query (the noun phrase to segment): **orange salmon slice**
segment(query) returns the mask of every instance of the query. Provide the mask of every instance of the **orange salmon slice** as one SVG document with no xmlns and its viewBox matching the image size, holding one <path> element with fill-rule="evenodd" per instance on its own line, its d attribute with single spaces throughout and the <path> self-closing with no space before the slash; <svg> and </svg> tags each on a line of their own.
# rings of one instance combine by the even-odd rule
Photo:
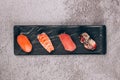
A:
<svg viewBox="0 0 120 80">
<path fill-rule="evenodd" d="M 29 40 L 25 35 L 21 34 L 17 36 L 17 42 L 23 51 L 27 52 L 31 52 L 32 48 L 32 45 Z"/>
</svg>

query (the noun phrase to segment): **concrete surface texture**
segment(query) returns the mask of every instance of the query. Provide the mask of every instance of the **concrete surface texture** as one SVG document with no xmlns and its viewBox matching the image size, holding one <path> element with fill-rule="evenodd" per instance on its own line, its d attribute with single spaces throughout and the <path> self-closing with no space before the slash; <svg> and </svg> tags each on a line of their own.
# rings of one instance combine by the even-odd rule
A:
<svg viewBox="0 0 120 80">
<path fill-rule="evenodd" d="M 119 43 L 120 35 L 120 0 L 0 0 L 0 80 L 120 80 L 120 41 Z M 105 55 L 69 55 L 63 56 L 65 55 L 57 56 L 58 55 L 52 56 L 15 56 L 13 50 L 13 26 L 16 24 L 32 24 L 36 25 L 47 24 L 61 24 L 59 25 L 66 24 L 73 24 L 77 25 L 77 24 L 81 25 L 83 24 L 88 25 L 92 25 L 105 24 L 107 27 L 107 54 Z"/>
</svg>

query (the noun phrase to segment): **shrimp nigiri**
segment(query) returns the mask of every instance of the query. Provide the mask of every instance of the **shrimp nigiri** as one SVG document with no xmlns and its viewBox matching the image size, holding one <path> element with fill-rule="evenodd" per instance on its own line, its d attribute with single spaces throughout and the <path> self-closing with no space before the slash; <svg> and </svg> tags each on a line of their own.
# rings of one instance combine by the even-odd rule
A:
<svg viewBox="0 0 120 80">
<path fill-rule="evenodd" d="M 54 49 L 53 45 L 50 39 L 47 34 L 43 32 L 44 33 L 38 34 L 37 38 L 41 44 L 49 53 L 53 51 Z"/>
</svg>

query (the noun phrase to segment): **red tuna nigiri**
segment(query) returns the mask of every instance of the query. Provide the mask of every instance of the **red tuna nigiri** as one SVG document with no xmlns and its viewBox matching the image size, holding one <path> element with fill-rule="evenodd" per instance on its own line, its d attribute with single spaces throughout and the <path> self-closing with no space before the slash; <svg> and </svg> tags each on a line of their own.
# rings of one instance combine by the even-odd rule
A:
<svg viewBox="0 0 120 80">
<path fill-rule="evenodd" d="M 76 49 L 76 45 L 75 44 L 69 35 L 65 33 L 63 33 L 59 35 L 59 38 L 63 45 L 65 49 L 65 50 L 70 51 L 74 51 Z"/>
</svg>

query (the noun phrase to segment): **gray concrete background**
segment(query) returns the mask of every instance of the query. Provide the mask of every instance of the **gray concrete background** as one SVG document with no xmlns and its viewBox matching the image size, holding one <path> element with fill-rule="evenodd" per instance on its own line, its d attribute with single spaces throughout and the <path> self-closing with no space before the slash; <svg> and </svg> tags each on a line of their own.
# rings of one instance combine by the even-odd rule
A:
<svg viewBox="0 0 120 80">
<path fill-rule="evenodd" d="M 0 80 L 120 80 L 120 39 L 120 0 L 0 0 Z M 78 56 L 73 55 L 69 55 L 63 56 L 65 55 L 57 56 L 58 55 L 52 56 L 15 56 L 13 52 L 13 26 L 16 24 L 32 24 L 36 25 L 47 24 L 79 24 L 79 25 L 86 24 L 92 25 L 99 24 L 106 24 L 107 28 L 107 55 L 76 55 Z"/>
</svg>

